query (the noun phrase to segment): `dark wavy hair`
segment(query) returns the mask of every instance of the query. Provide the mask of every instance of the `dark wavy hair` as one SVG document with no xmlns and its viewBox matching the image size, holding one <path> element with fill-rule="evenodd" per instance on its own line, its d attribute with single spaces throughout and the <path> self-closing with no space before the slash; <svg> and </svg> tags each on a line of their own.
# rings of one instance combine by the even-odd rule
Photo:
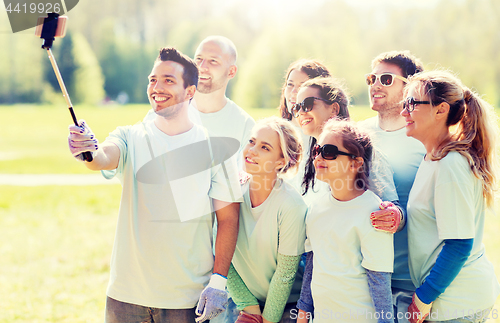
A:
<svg viewBox="0 0 500 323">
<path fill-rule="evenodd" d="M 401 68 L 404 77 L 407 78 L 415 74 L 423 71 L 424 69 L 422 62 L 415 56 L 406 50 L 407 51 L 395 51 L 385 52 L 380 54 L 372 60 L 372 69 L 377 65 L 382 62 L 395 65 Z"/>
<path fill-rule="evenodd" d="M 316 79 L 311 79 L 302 84 L 301 88 L 308 87 L 318 88 L 320 97 L 330 102 L 331 104 L 336 103 L 339 105 L 339 114 L 334 118 L 341 120 L 349 120 L 350 117 L 348 109 L 349 101 L 350 101 L 347 90 L 343 83 L 340 80 L 332 78 L 314 78 Z M 315 169 L 313 163 L 314 160 L 312 152 L 317 142 L 317 138 L 311 137 L 310 142 L 308 159 L 305 168 L 304 177 L 302 183 L 302 188 L 303 192 L 302 195 L 305 195 L 310 188 L 314 191 L 315 177 Z"/>
<path fill-rule="evenodd" d="M 159 54 L 155 62 L 156 63 L 162 61 L 173 61 L 178 63 L 182 65 L 184 69 L 183 74 L 183 78 L 184 88 L 193 85 L 197 88 L 198 80 L 198 68 L 195 62 L 191 58 L 172 47 L 165 47 L 160 49 Z"/>
</svg>

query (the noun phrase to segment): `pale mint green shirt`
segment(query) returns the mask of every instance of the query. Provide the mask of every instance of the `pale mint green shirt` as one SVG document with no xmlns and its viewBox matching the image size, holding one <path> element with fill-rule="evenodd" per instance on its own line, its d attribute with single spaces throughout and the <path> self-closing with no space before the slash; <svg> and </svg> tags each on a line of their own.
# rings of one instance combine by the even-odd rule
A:
<svg viewBox="0 0 500 323">
<path fill-rule="evenodd" d="M 417 287 L 422 284 L 432 268 L 443 246 L 445 239 L 474 239 L 473 247 L 469 257 L 458 275 L 446 289 L 434 302 L 429 320 L 433 321 L 450 319 L 470 315 L 469 311 L 475 311 L 487 309 L 493 305 L 500 292 L 500 287 L 494 272 L 494 268 L 485 255 L 485 249 L 482 241 L 485 222 L 485 202 L 481 180 L 475 177 L 470 168 L 467 159 L 457 152 L 451 152 L 439 161 L 422 161 L 416 176 L 410 195 L 408 205 L 408 227 L 410 271 L 414 283 Z"/>
<path fill-rule="evenodd" d="M 252 207 L 249 194 L 249 182 L 245 183 L 242 188 L 244 200 L 240 207 L 239 233 L 235 252 L 233 257 L 232 264 L 250 291 L 258 300 L 265 302 L 271 281 L 276 270 L 278 253 L 290 256 L 300 255 L 304 252 L 305 230 L 305 218 L 307 207 L 299 193 L 289 184 L 279 178 L 267 199 L 260 206 Z M 297 301 L 300 295 L 301 281 L 296 281 L 292 289 L 288 302 Z"/>
<path fill-rule="evenodd" d="M 385 131 L 380 128 L 378 116 L 376 116 L 358 123 L 363 130 L 368 132 L 374 146 L 384 154 L 393 171 L 393 177 L 395 186 L 401 207 L 406 210 L 409 193 L 414 181 L 416 173 L 425 153 L 425 148 L 422 143 L 414 138 L 407 136 L 405 128 L 393 131 Z M 411 280 L 408 265 L 408 244 L 407 225 L 402 230 L 394 234 L 394 271 L 392 275 L 392 286 L 403 289 L 413 291 L 415 288 Z"/>
<path fill-rule="evenodd" d="M 311 291 L 314 302 L 315 322 L 329 322 L 340 321 L 365 323 L 378 321 L 374 318 L 375 310 L 370 293 L 365 269 L 382 272 L 393 272 L 393 243 L 392 234 L 376 230 L 372 227 L 369 217 L 370 213 L 377 210 L 381 201 L 374 193 L 368 190 L 358 197 L 349 201 L 337 201 L 329 192 L 309 207 L 306 222 L 307 243 L 314 253 L 313 270 L 311 285 Z"/>
<path fill-rule="evenodd" d="M 106 178 L 118 177 L 123 187 L 115 239 L 111 260 L 110 277 L 107 294 L 111 298 L 128 303 L 149 307 L 178 309 L 195 307 L 201 292 L 208 282 L 212 273 L 214 261 L 212 250 L 212 218 L 211 214 L 212 198 L 229 202 L 236 202 L 241 196 L 236 163 L 232 158 L 224 163 L 226 173 L 219 164 L 211 168 L 211 158 L 200 154 L 193 144 L 206 141 L 206 131 L 201 127 L 195 124 L 191 130 L 176 136 L 169 136 L 159 130 L 151 120 L 134 126 L 118 127 L 106 140 L 117 145 L 120 150 L 120 160 L 116 170 L 102 172 Z M 178 162 L 172 163 L 167 154 L 182 148 L 188 153 Z M 199 161 L 203 159 L 206 164 L 200 171 Z"/>
</svg>

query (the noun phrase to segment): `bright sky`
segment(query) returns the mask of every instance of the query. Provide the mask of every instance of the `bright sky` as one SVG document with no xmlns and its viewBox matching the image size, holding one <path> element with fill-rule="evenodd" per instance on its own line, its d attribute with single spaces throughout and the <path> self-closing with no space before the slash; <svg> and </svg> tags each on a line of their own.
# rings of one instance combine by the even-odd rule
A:
<svg viewBox="0 0 500 323">
<path fill-rule="evenodd" d="M 249 16 L 253 18 L 257 24 L 264 13 L 271 13 L 277 20 L 286 22 L 292 13 L 311 11 L 320 6 L 325 2 L 330 0 L 254 0 L 249 3 L 247 0 L 235 0 L 231 1 L 223 0 L 205 0 L 214 5 L 213 8 L 217 8 L 216 13 L 223 14 L 226 9 L 236 6 L 245 8 Z M 431 7 L 435 6 L 438 0 L 343 0 L 348 4 L 360 10 L 373 9 L 385 10 L 391 8 Z M 10 33 L 10 27 L 6 24 L 0 23 L 0 33 Z M 3 6 L 0 6 L 0 20 L 8 20 L 7 14 Z M 462 3 L 465 0 L 455 0 Z M 33 33 L 30 29 L 29 33 Z"/>
</svg>

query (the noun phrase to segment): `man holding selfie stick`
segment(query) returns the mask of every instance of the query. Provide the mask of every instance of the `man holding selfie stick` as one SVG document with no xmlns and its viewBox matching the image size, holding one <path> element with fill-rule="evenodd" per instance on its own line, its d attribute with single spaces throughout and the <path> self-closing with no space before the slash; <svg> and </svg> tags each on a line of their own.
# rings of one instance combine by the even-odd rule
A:
<svg viewBox="0 0 500 323">
<path fill-rule="evenodd" d="M 366 75 L 366 82 L 368 86 L 370 102 L 372 110 L 377 111 L 378 115 L 364 121 L 360 125 L 366 128 L 369 132 L 377 149 L 384 153 L 394 172 L 393 177 L 401 206 L 406 213 L 409 192 L 413 184 L 417 170 L 425 153 L 425 149 L 422 143 L 411 137 L 406 137 L 405 120 L 400 114 L 403 107 L 403 92 L 408 77 L 419 72 L 423 71 L 423 66 L 419 59 L 407 51 L 393 51 L 380 54 L 372 62 L 372 72 Z M 394 234 L 394 268 L 391 285 L 392 289 L 394 310 L 395 323 L 409 322 L 405 317 L 406 311 L 411 302 L 415 288 L 410 276 L 408 264 L 408 251 L 407 230 L 405 225 Z M 384 220 L 388 220 L 389 212 L 381 210 L 372 214 L 372 223 L 377 226 L 384 225 Z M 401 222 L 402 226 L 406 223 L 405 218 Z"/>
<path fill-rule="evenodd" d="M 117 230 L 112 256 L 110 280 L 107 292 L 106 323 L 129 322 L 201 322 L 211 319 L 224 311 L 228 297 L 225 287 L 227 274 L 234 250 L 238 232 L 239 203 L 241 195 L 237 174 L 236 161 L 232 158 L 238 147 L 229 141 L 216 148 L 204 128 L 191 122 L 188 116 L 188 106 L 195 93 L 198 80 L 198 68 L 192 60 L 173 48 L 162 48 L 149 77 L 147 94 L 155 116 L 133 126 L 119 127 L 100 145 L 88 126 L 82 121 L 79 126 L 70 126 L 69 145 L 71 153 L 77 158 L 83 151 L 92 151 L 93 162 L 84 162 L 89 169 L 100 170 L 106 178 L 119 177 L 123 187 Z M 212 250 L 212 209 L 215 210 L 218 226 L 214 258 Z M 222 151 L 225 155 L 217 160 L 217 155 Z M 233 144 L 231 152 L 224 153 Z"/>
</svg>

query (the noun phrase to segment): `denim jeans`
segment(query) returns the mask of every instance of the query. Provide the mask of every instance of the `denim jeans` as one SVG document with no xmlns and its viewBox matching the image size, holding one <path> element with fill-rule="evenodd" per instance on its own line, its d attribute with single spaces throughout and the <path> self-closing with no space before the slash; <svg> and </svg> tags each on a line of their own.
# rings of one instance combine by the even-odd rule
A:
<svg viewBox="0 0 500 323">
<path fill-rule="evenodd" d="M 394 313 L 394 323 L 409 323 L 406 313 L 408 308 L 412 301 L 413 291 L 409 291 L 393 287 L 392 290 L 393 301 Z"/>
<path fill-rule="evenodd" d="M 232 299 L 233 298 L 229 298 L 228 301 L 228 305 L 226 311 L 223 312 L 216 317 L 210 320 L 210 323 L 234 323 L 236 320 L 239 314 L 239 310 L 237 309 L 236 305 Z"/>
<path fill-rule="evenodd" d="M 107 296 L 105 315 L 105 322 L 108 323 L 195 323 L 195 308 L 187 309 L 159 309 L 121 302 Z"/>
</svg>

